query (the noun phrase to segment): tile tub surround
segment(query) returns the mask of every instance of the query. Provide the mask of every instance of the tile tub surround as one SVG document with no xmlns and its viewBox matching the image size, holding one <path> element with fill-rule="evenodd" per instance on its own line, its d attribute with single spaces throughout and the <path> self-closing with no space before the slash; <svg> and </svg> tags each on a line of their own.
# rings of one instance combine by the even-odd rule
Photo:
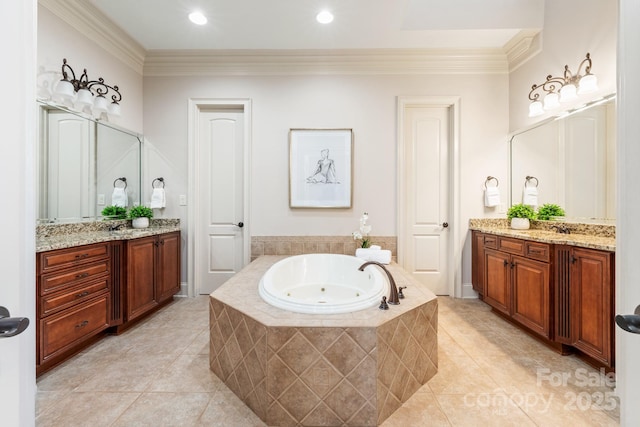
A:
<svg viewBox="0 0 640 427">
<path fill-rule="evenodd" d="M 566 223 L 555 221 L 532 221 L 530 230 L 515 230 L 510 228 L 508 219 L 470 219 L 469 224 L 469 229 L 486 233 L 518 238 L 552 244 L 558 244 L 582 247 L 615 252 L 616 247 L 615 236 L 615 226 L 609 225 Z M 571 234 L 561 234 L 552 229 L 554 225 L 564 225 L 571 230 Z"/>
<path fill-rule="evenodd" d="M 268 425 L 347 425 L 370 426 L 379 425 L 406 401 L 437 372 L 437 298 L 395 264 L 388 266 L 399 287 L 409 285 L 405 291 L 406 297 L 399 306 L 392 306 L 385 312 L 376 307 L 351 313 L 328 315 L 312 315 L 289 312 L 270 306 L 259 297 L 257 290 L 259 279 L 272 264 L 285 257 L 279 256 L 265 256 L 259 258 L 210 295 L 210 365 L 213 372 Z"/>
<path fill-rule="evenodd" d="M 254 260 L 259 257 L 265 255 L 297 255 L 313 253 L 324 253 L 354 255 L 355 251 L 359 246 L 357 242 L 350 236 L 252 236 L 251 241 L 251 259 Z M 392 259 L 396 260 L 397 236 L 371 236 L 371 240 L 373 244 L 381 246 L 382 249 L 390 250 L 392 254 Z"/>
<path fill-rule="evenodd" d="M 108 241 L 125 240 L 144 237 L 176 231 L 180 231 L 180 219 L 151 219 L 150 227 L 145 229 L 132 229 L 130 220 L 93 221 L 89 222 L 39 225 L 36 228 L 36 253 L 52 250 L 61 249 Z M 108 231 L 109 227 L 123 225 L 117 233 Z"/>
</svg>

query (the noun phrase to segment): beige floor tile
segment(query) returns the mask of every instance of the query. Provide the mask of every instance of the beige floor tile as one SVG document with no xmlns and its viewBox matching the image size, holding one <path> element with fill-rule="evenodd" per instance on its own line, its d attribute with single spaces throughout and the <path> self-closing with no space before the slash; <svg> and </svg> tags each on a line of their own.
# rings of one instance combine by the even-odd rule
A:
<svg viewBox="0 0 640 427">
<path fill-rule="evenodd" d="M 427 384 L 433 393 L 437 395 L 444 394 L 463 394 L 470 390 L 477 392 L 492 393 L 498 388 L 498 384 L 489 376 L 469 357 L 445 357 L 438 360 L 438 372 Z"/>
<path fill-rule="evenodd" d="M 134 354 L 128 353 L 115 361 L 107 368 L 100 370 L 76 388 L 77 391 L 118 391 L 127 392 L 136 391 L 140 392 L 145 391 L 149 384 L 168 366 L 178 357 L 172 354 Z"/>
<path fill-rule="evenodd" d="M 55 405 L 51 405 L 36 418 L 36 425 L 40 427 L 58 427 L 62 426 L 67 427 L 85 426 L 92 427 L 111 426 L 120 415 L 138 398 L 139 393 L 135 393 L 71 392 L 62 397 Z"/>
<path fill-rule="evenodd" d="M 144 393 L 137 399 L 131 405 L 112 425 L 114 427 L 129 427 L 140 426 L 159 427 L 163 426 L 180 427 L 190 427 L 195 425 L 209 403 L 211 396 L 209 393 L 163 393 Z"/>
<path fill-rule="evenodd" d="M 442 410 L 434 394 L 430 392 L 417 392 L 395 412 L 380 425 L 384 427 L 431 426 L 432 427 L 441 426 L 450 426 L 451 424 Z"/>
<path fill-rule="evenodd" d="M 149 392 L 206 392 L 211 393 L 215 392 L 224 385 L 209 368 L 209 360 L 208 355 L 200 355 L 182 354 L 166 368 L 159 372 L 155 378 L 150 383 L 146 390 Z"/>
<path fill-rule="evenodd" d="M 261 427 L 266 426 L 242 401 L 226 387 L 222 387 L 218 392 L 214 394 L 205 410 L 198 421 L 196 425 L 210 427 L 229 427 L 233 426 L 252 427 Z"/>
<path fill-rule="evenodd" d="M 537 426 L 515 403 L 511 401 L 508 395 L 504 393 L 492 393 L 470 392 L 463 395 L 438 395 L 437 400 L 446 416 L 453 426 L 468 427 L 484 427 L 489 426 L 493 427 L 514 426 L 520 427 Z"/>
</svg>

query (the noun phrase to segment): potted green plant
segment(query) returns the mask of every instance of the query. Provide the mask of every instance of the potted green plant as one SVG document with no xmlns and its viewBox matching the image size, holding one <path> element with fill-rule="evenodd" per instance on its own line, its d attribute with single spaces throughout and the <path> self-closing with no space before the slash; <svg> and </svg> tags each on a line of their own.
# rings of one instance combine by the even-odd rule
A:
<svg viewBox="0 0 640 427">
<path fill-rule="evenodd" d="M 548 204 L 544 204 L 538 209 L 536 218 L 539 220 L 549 220 L 553 217 L 561 217 L 565 215 L 565 211 L 559 205 L 547 203 Z"/>
<path fill-rule="evenodd" d="M 125 219 L 127 214 L 126 208 L 119 206 L 109 205 L 104 207 L 101 213 L 104 219 Z"/>
<path fill-rule="evenodd" d="M 153 216 L 153 210 L 147 206 L 141 205 L 136 205 L 131 208 L 128 213 L 128 217 L 132 220 L 132 228 L 147 228 L 149 225 L 149 221 Z"/>
<path fill-rule="evenodd" d="M 511 220 L 511 228 L 516 229 L 530 229 L 530 220 L 535 219 L 535 211 L 531 206 L 522 204 L 515 204 L 510 207 L 507 212 L 507 218 Z"/>
</svg>

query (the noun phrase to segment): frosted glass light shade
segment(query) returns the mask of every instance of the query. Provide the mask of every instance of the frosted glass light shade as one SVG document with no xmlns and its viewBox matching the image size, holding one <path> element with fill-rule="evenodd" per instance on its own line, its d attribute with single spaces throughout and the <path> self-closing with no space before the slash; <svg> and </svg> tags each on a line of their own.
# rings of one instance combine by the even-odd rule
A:
<svg viewBox="0 0 640 427">
<path fill-rule="evenodd" d="M 76 106 L 79 107 L 91 106 L 93 103 L 93 97 L 91 93 L 88 89 L 80 89 L 77 94 L 77 97 L 75 103 Z"/>
<path fill-rule="evenodd" d="M 577 98 L 577 93 L 576 86 L 572 84 L 565 84 L 560 90 L 560 102 L 566 102 L 571 101 Z"/>
<path fill-rule="evenodd" d="M 551 92 L 546 95 L 544 99 L 544 109 L 547 110 L 551 110 L 559 107 L 560 103 L 559 102 L 559 96 L 556 92 Z"/>
<path fill-rule="evenodd" d="M 108 106 L 108 113 L 111 115 L 116 116 L 120 116 L 121 114 L 121 108 L 119 104 L 114 102 Z"/>
<path fill-rule="evenodd" d="M 533 101 L 529 106 L 529 117 L 535 117 L 543 114 L 544 112 L 543 106 L 542 102 L 538 101 Z"/>
<path fill-rule="evenodd" d="M 587 74 L 581 78 L 579 83 L 578 94 L 582 94 L 594 92 L 598 89 L 597 82 L 597 77 L 592 74 Z"/>
<path fill-rule="evenodd" d="M 97 96 L 94 101 L 93 105 L 93 109 L 94 113 L 99 114 L 103 112 L 107 112 L 108 108 L 108 103 L 107 99 L 103 96 Z"/>
<path fill-rule="evenodd" d="M 75 97 L 75 93 L 74 88 L 72 83 L 66 80 L 62 80 L 57 83 L 55 90 L 55 94 L 64 100 L 69 101 Z"/>
</svg>

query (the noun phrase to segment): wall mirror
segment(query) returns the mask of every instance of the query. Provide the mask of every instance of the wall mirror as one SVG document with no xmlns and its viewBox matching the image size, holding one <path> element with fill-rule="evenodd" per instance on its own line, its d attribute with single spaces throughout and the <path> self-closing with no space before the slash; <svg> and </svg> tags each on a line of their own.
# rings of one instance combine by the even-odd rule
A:
<svg viewBox="0 0 640 427">
<path fill-rule="evenodd" d="M 113 186 L 124 187 L 126 178 L 126 191 L 128 207 L 141 202 L 141 152 L 142 136 L 105 122 L 97 121 L 77 113 L 46 104 L 41 104 L 39 122 L 39 131 L 40 139 L 38 147 L 37 208 L 39 223 L 70 222 L 93 220 L 100 216 L 104 206 L 112 204 Z"/>
<path fill-rule="evenodd" d="M 510 141 L 510 169 L 511 185 L 510 204 L 522 203 L 523 191 L 527 177 L 536 177 L 528 182 L 526 186 L 537 185 L 538 193 L 538 205 L 549 203 L 557 204 L 565 209 L 567 220 L 608 222 L 615 220 L 616 188 L 615 175 L 616 142 L 615 103 L 614 95 L 564 115 L 545 121 L 538 125 L 513 135 Z"/>
</svg>

